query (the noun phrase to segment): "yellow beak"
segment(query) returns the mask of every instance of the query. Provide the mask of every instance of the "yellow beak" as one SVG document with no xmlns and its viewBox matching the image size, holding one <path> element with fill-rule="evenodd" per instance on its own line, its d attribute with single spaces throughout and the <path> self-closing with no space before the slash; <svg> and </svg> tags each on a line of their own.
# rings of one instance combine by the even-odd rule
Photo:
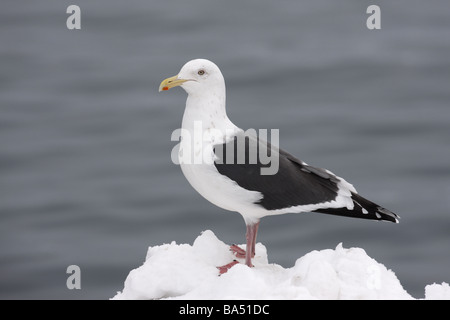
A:
<svg viewBox="0 0 450 320">
<path fill-rule="evenodd" d="M 175 76 L 168 78 L 162 81 L 159 87 L 159 92 L 164 91 L 166 91 L 174 87 L 179 86 L 189 80 L 182 79 L 178 79 L 178 75 L 175 75 Z"/>
</svg>

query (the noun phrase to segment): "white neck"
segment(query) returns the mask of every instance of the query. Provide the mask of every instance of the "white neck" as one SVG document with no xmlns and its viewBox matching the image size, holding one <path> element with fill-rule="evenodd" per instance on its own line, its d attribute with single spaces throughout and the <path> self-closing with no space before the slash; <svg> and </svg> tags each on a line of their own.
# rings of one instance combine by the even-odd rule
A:
<svg viewBox="0 0 450 320">
<path fill-rule="evenodd" d="M 218 94 L 213 92 L 197 94 L 197 95 L 190 94 L 187 99 L 185 112 L 183 117 L 182 128 L 192 133 L 194 132 L 194 124 L 198 130 L 200 123 L 203 132 L 208 131 L 215 131 L 216 139 L 220 131 L 223 137 L 229 135 L 231 131 L 238 129 L 229 119 L 226 113 L 225 96 L 225 92 L 223 89 L 223 94 Z"/>
</svg>

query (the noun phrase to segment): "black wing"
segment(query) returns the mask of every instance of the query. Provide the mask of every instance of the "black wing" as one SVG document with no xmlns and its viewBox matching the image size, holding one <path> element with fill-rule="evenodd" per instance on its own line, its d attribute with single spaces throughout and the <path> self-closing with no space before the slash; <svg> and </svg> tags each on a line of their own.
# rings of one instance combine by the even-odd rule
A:
<svg viewBox="0 0 450 320">
<path fill-rule="evenodd" d="M 273 146 L 269 143 L 256 137 L 242 134 L 225 144 L 216 145 L 214 149 L 216 157 L 214 164 L 219 173 L 226 176 L 245 189 L 259 192 L 264 196 L 257 203 L 267 210 L 285 209 L 290 207 L 323 203 L 335 200 L 338 195 L 340 179 L 323 169 L 310 166 L 288 153 Z M 383 220 L 397 222 L 397 215 L 371 202 L 355 193 L 351 193 L 354 204 L 354 209 L 350 210 L 346 208 L 326 208 L 317 210 L 315 212 L 368 219 Z M 272 175 L 261 175 L 261 169 L 269 167 L 274 164 L 265 161 L 278 154 L 278 171 Z M 260 156 L 260 151 L 268 153 L 263 162 Z"/>
</svg>

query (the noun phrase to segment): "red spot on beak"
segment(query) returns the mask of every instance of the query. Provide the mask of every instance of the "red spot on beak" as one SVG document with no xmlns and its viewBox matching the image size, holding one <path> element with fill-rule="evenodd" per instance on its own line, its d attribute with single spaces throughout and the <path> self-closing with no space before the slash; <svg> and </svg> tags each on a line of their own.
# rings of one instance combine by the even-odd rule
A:
<svg viewBox="0 0 450 320">
<path fill-rule="evenodd" d="M 165 91 L 169 90 L 169 87 L 165 86 L 167 87 L 163 87 L 162 90 Z"/>
</svg>

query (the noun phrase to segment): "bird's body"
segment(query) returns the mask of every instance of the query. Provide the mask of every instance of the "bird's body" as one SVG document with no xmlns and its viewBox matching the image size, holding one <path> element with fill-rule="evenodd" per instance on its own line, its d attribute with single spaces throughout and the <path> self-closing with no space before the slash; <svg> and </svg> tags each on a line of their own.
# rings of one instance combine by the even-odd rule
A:
<svg viewBox="0 0 450 320">
<path fill-rule="evenodd" d="M 265 216 L 289 213 L 317 212 L 368 219 L 398 222 L 398 216 L 386 209 L 358 195 L 355 189 L 351 184 L 327 170 L 310 166 L 283 150 L 252 134 L 248 134 L 233 124 L 229 119 L 226 112 L 226 98 L 225 81 L 218 67 L 208 60 L 196 59 L 185 64 L 178 75 L 167 79 L 161 83 L 160 90 L 167 90 L 172 87 L 182 86 L 188 94 L 182 125 L 179 158 L 181 168 L 186 178 L 197 192 L 217 206 L 227 210 L 239 212 L 243 217 L 247 226 L 247 253 L 242 253 L 235 245 L 233 250 L 240 258 L 245 254 L 246 264 L 251 266 L 251 258 L 254 254 L 254 248 L 260 219 Z M 261 149 L 277 162 L 276 171 L 269 174 L 263 174 L 263 170 L 268 167 L 267 159 L 262 158 Z"/>
</svg>

